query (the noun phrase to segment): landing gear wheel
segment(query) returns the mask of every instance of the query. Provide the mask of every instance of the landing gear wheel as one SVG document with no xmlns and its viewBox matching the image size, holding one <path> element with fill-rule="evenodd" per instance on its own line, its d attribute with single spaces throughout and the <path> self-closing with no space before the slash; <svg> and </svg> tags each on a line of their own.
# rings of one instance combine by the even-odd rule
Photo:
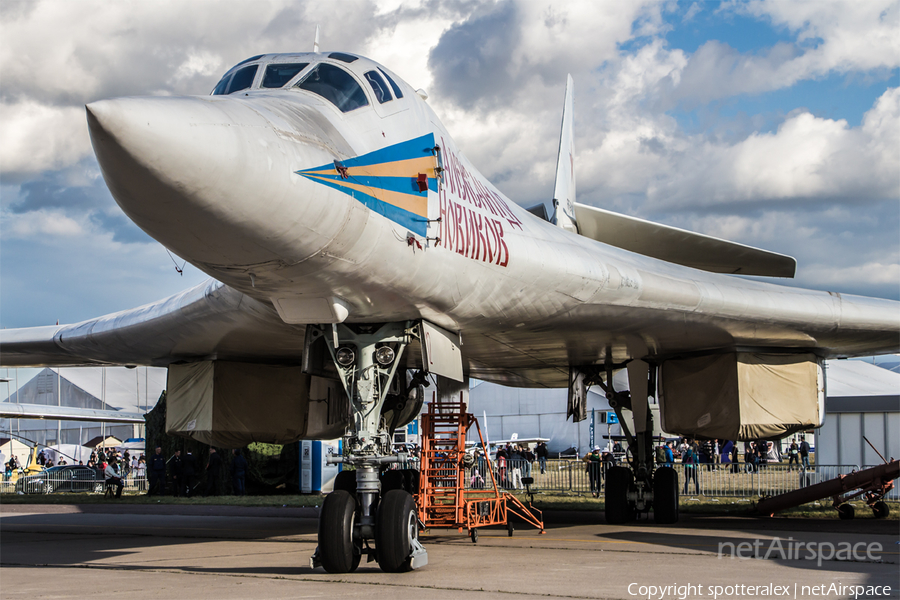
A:
<svg viewBox="0 0 900 600">
<path fill-rule="evenodd" d="M 671 467 L 661 467 L 655 471 L 653 479 L 653 509 L 655 522 L 659 524 L 672 524 L 677 522 L 679 518 L 679 487 L 677 471 Z"/>
<path fill-rule="evenodd" d="M 357 488 L 356 475 L 356 471 L 352 470 L 340 471 L 335 478 L 333 487 L 334 491 L 341 490 L 348 492 L 351 496 L 355 497 Z"/>
<path fill-rule="evenodd" d="M 470 537 L 473 544 L 477 544 L 478 538 L 478 533 L 477 529 L 471 529 L 470 532 Z"/>
<path fill-rule="evenodd" d="M 627 493 L 634 483 L 633 474 L 629 468 L 617 466 L 609 469 L 606 476 L 605 501 L 605 516 L 608 524 L 624 524 L 635 519 L 635 510 L 628 500 Z"/>
<path fill-rule="evenodd" d="M 883 501 L 879 499 L 872 507 L 873 513 L 876 519 L 881 519 L 886 518 L 889 514 L 889 508 L 887 504 Z"/>
<path fill-rule="evenodd" d="M 352 538 L 356 507 L 356 499 L 345 490 L 337 490 L 327 495 L 323 503 L 319 521 L 318 541 L 321 564 L 328 573 L 346 573 L 355 571 L 359 564 L 361 556 L 355 549 Z"/>
<path fill-rule="evenodd" d="M 405 488 L 404 489 L 412 495 L 417 495 L 419 492 L 419 480 L 420 472 L 416 469 L 405 469 L 401 471 L 404 475 Z"/>
<path fill-rule="evenodd" d="M 852 520 L 855 515 L 855 510 L 853 506 L 845 503 L 838 507 L 838 515 L 841 520 Z"/>
<path fill-rule="evenodd" d="M 515 530 L 514 526 L 511 521 L 507 521 L 507 525 L 508 537 L 513 537 L 514 532 Z"/>
<path fill-rule="evenodd" d="M 385 493 L 379 505 L 376 517 L 376 527 L 375 536 L 380 568 L 384 571 L 390 573 L 405 572 L 411 570 L 411 552 L 413 545 L 413 540 L 417 540 L 418 532 L 418 520 L 414 501 L 409 493 L 401 489 L 394 489 Z"/>
<path fill-rule="evenodd" d="M 401 490 L 406 489 L 405 475 L 402 470 L 392 469 L 384 472 L 381 476 L 381 481 L 382 493 L 385 494 L 389 491 L 399 489 Z"/>
</svg>

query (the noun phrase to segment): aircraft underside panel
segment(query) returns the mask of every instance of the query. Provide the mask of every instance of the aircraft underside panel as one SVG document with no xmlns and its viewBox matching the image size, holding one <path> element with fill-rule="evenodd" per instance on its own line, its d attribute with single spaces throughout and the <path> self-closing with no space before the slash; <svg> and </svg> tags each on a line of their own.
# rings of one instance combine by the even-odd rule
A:
<svg viewBox="0 0 900 600">
<path fill-rule="evenodd" d="M 252 442 L 286 444 L 302 439 L 335 439 L 343 434 L 349 418 L 349 407 L 346 395 L 338 382 L 304 374 L 300 367 L 279 366 L 221 361 L 205 361 L 170 365 L 168 371 L 166 429 L 169 433 L 224 447 L 241 447 Z"/>
<path fill-rule="evenodd" d="M 739 440 L 744 441 L 781 438 L 795 432 L 820 426 L 824 417 L 824 377 L 820 361 L 812 354 L 792 354 L 729 353 L 663 361 L 660 378 L 660 401 L 663 429 L 667 432 L 707 439 Z"/>
</svg>

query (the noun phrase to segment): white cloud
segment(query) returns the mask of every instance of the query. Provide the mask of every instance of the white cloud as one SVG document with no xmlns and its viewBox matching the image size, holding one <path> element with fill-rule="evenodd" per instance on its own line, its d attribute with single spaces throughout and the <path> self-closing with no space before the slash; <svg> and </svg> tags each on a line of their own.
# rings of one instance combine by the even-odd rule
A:
<svg viewBox="0 0 900 600">
<path fill-rule="evenodd" d="M 59 211 L 38 210 L 19 214 L 7 212 L 3 214 L 3 236 L 8 239 L 23 239 L 37 236 L 66 237 L 81 236 L 88 232 L 89 227 L 84 223 L 65 215 Z"/>
<path fill-rule="evenodd" d="M 774 133 L 756 133 L 737 143 L 730 145 L 708 140 L 696 140 L 688 152 L 684 152 L 668 165 L 667 173 L 648 189 L 648 198 L 656 206 L 712 205 L 753 201 L 851 197 L 866 199 L 900 198 L 898 175 L 900 171 L 900 90 L 894 88 L 886 91 L 866 114 L 861 127 L 851 128 L 846 121 L 820 118 L 804 111 L 791 116 Z"/>
<path fill-rule="evenodd" d="M 84 109 L 80 107 L 61 107 L 42 105 L 35 102 L 27 101 L 12 104 L 0 103 L 0 126 L 3 142 L 0 146 L 0 175 L 6 177 L 64 168 L 72 165 L 91 153 L 91 149 Z"/>
</svg>

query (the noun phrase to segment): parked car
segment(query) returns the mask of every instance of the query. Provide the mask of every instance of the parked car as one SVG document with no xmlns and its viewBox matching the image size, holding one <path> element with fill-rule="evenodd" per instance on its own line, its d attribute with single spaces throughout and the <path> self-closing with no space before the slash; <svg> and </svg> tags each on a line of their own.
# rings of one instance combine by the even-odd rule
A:
<svg viewBox="0 0 900 600">
<path fill-rule="evenodd" d="M 72 492 L 103 492 L 104 477 L 101 471 L 92 468 L 78 465 L 53 466 L 39 473 L 19 478 L 16 483 L 15 492 L 28 494 L 35 493 Z"/>
</svg>

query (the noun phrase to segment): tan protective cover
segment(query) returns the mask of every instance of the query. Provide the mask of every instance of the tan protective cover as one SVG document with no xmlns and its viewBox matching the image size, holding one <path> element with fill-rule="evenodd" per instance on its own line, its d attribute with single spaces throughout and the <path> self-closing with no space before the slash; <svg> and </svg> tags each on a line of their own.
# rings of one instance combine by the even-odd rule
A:
<svg viewBox="0 0 900 600">
<path fill-rule="evenodd" d="M 782 355 L 747 353 L 724 354 L 666 361 L 662 364 L 660 401 L 663 429 L 668 432 L 700 438 L 744 441 L 781 438 L 797 431 L 817 427 L 821 424 L 820 381 L 820 366 L 814 354 Z"/>
<path fill-rule="evenodd" d="M 218 361 L 206 361 L 195 363 L 170 365 L 168 369 L 166 431 L 216 446 L 235 448 L 254 442 L 284 444 L 303 439 L 332 439 L 342 436 L 348 421 L 346 396 L 338 383 L 304 374 L 300 367 L 294 367 Z"/>
</svg>

